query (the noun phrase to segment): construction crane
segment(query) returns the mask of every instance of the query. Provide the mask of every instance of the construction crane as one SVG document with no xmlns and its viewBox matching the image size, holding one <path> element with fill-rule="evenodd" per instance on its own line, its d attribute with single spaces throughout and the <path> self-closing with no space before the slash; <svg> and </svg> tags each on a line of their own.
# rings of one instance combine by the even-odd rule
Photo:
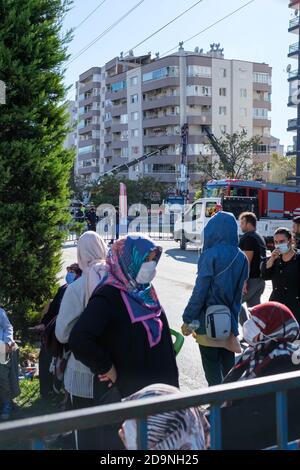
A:
<svg viewBox="0 0 300 470">
<path fill-rule="evenodd" d="M 187 160 L 187 150 L 188 142 L 189 128 L 188 124 L 184 124 L 181 128 L 181 156 L 180 171 L 180 175 L 177 179 L 177 195 L 182 197 L 184 203 L 188 202 L 189 196 L 189 178 Z"/>
<path fill-rule="evenodd" d="M 220 158 L 222 164 L 225 171 L 230 171 L 230 169 L 228 166 L 228 158 L 227 156 L 220 146 L 215 136 L 212 132 L 210 126 L 204 125 L 203 124 L 202 129 L 206 134 L 212 146 Z"/>
<path fill-rule="evenodd" d="M 149 153 L 133 159 L 126 163 L 121 164 L 102 174 L 99 178 L 97 182 L 98 185 L 100 185 L 102 181 L 105 177 L 114 175 L 127 170 L 131 167 L 136 165 L 145 160 L 159 153 L 168 148 L 168 145 L 164 145 Z"/>
</svg>

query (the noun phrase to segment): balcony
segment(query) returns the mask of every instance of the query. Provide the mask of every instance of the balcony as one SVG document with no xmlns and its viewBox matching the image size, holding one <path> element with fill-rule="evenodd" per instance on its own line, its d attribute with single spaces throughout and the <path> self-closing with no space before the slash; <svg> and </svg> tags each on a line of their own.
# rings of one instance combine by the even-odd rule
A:
<svg viewBox="0 0 300 470">
<path fill-rule="evenodd" d="M 289 72 L 288 75 L 288 81 L 292 81 L 293 80 L 298 79 L 299 76 L 298 71 L 299 70 L 293 70 Z"/>
<path fill-rule="evenodd" d="M 145 128 L 156 127 L 172 125 L 179 125 L 180 123 L 180 115 L 174 114 L 168 114 L 170 115 L 163 116 L 159 116 L 147 117 L 143 119 L 143 127 Z"/>
<path fill-rule="evenodd" d="M 294 145 L 289 145 L 287 148 L 286 156 L 292 156 L 296 155 L 296 146 Z"/>
<path fill-rule="evenodd" d="M 288 120 L 288 126 L 287 130 L 290 131 L 297 130 L 297 118 L 292 119 Z"/>
<path fill-rule="evenodd" d="M 171 106 L 179 106 L 180 104 L 180 96 L 170 95 L 160 95 L 156 96 L 150 97 L 143 101 L 143 105 L 142 106 L 143 110 L 153 109 L 157 108 L 161 108 Z"/>
<path fill-rule="evenodd" d="M 297 58 L 299 54 L 299 46 L 298 42 L 289 46 L 289 50 L 288 57 L 291 58 Z"/>
<path fill-rule="evenodd" d="M 289 8 L 298 9 L 300 8 L 300 0 L 290 0 L 289 4 Z"/>
<path fill-rule="evenodd" d="M 212 120 L 212 116 L 211 112 L 202 112 L 201 114 L 189 115 L 187 117 L 187 123 L 190 125 L 198 125 L 211 124 Z"/>
<path fill-rule="evenodd" d="M 298 30 L 300 25 L 300 16 L 296 16 L 296 17 L 290 20 L 289 23 L 289 32 L 298 34 Z"/>
<path fill-rule="evenodd" d="M 99 173 L 99 167 L 97 166 L 86 166 L 88 167 L 83 167 L 78 169 L 78 174 L 81 175 L 85 175 L 95 173 Z"/>
<path fill-rule="evenodd" d="M 288 104 L 286 104 L 290 107 L 297 107 L 298 103 L 299 105 L 300 90 L 295 90 L 295 91 L 292 96 L 291 94 L 288 98 Z"/>
</svg>

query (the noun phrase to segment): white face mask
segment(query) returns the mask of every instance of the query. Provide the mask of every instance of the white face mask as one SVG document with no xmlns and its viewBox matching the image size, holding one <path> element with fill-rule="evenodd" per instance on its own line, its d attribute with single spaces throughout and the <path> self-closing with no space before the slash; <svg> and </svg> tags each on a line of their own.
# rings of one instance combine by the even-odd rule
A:
<svg viewBox="0 0 300 470">
<path fill-rule="evenodd" d="M 289 252 L 290 248 L 288 243 L 283 243 L 275 245 L 275 248 L 279 250 L 281 254 L 285 254 L 285 253 Z"/>
<path fill-rule="evenodd" d="M 246 342 L 251 345 L 254 345 L 253 339 L 259 334 L 261 333 L 261 331 L 254 321 L 254 320 L 250 318 L 243 324 L 243 336 Z"/>
<path fill-rule="evenodd" d="M 154 261 L 150 261 L 142 264 L 140 269 L 136 278 L 136 282 L 139 284 L 146 284 L 151 283 L 154 278 L 156 274 L 156 267 L 157 263 Z"/>
</svg>

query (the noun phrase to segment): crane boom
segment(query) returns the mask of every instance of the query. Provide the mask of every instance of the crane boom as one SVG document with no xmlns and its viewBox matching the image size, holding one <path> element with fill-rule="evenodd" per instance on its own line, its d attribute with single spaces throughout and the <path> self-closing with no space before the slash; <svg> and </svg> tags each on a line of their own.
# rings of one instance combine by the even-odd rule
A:
<svg viewBox="0 0 300 470">
<path fill-rule="evenodd" d="M 212 132 L 210 127 L 206 125 L 203 125 L 202 128 L 203 130 L 206 134 L 212 146 L 220 158 L 221 161 L 225 171 L 229 170 L 228 169 L 228 158 L 220 146 L 215 136 Z"/>
<path fill-rule="evenodd" d="M 163 146 L 159 147 L 155 150 L 147 154 L 145 154 L 130 161 L 126 163 L 121 164 L 102 174 L 98 180 L 98 184 L 101 184 L 101 180 L 107 176 L 111 176 L 128 169 L 133 166 L 134 166 L 143 161 L 159 153 L 167 148 L 168 148 L 168 144 Z"/>
</svg>

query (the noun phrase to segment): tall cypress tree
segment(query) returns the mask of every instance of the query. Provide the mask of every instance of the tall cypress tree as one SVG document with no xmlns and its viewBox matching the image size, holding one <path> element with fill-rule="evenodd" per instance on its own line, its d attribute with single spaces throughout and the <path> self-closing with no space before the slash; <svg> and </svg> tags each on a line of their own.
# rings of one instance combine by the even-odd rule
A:
<svg viewBox="0 0 300 470">
<path fill-rule="evenodd" d="M 63 143 L 68 130 L 68 117 L 63 103 L 66 91 L 63 81 L 64 72 L 63 65 L 67 57 L 67 45 L 70 40 L 70 34 L 62 35 L 62 21 L 71 3 L 69 0 L 0 0 L 0 79 L 6 84 L 6 103 L 0 105 L 0 304 L 11 313 L 15 327 L 24 334 L 46 300 L 50 298 L 56 283 L 56 276 L 61 264 L 61 245 L 63 236 L 59 229 L 68 219 L 68 180 L 74 156 L 63 148 Z"/>
</svg>

